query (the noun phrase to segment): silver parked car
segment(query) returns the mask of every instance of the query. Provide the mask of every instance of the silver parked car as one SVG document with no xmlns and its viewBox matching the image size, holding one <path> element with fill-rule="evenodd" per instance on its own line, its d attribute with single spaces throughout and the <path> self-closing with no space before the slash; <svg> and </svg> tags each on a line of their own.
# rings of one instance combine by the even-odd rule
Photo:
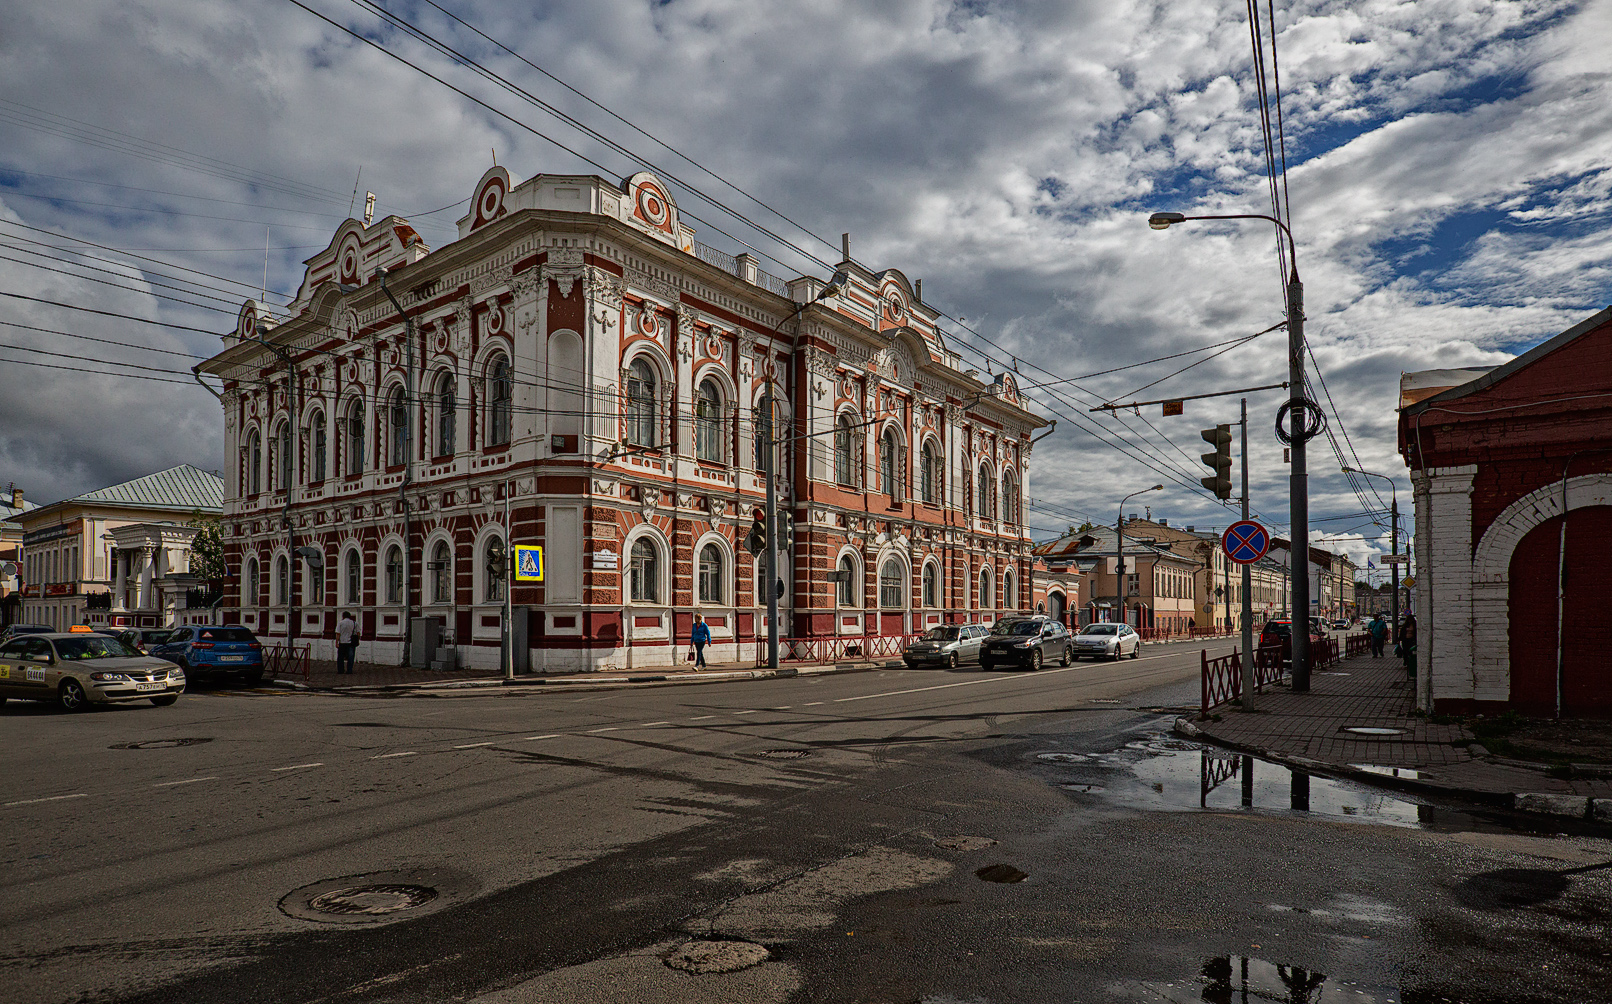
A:
<svg viewBox="0 0 1612 1004">
<path fill-rule="evenodd" d="M 72 632 L 20 636 L 0 646 L 0 704 L 7 698 L 57 702 L 64 711 L 82 711 L 94 704 L 149 700 L 160 707 L 174 704 L 186 687 L 182 670 L 167 660 L 145 656 L 113 637 L 93 632 Z"/>
<path fill-rule="evenodd" d="M 903 659 L 909 668 L 925 665 L 942 665 L 954 669 L 963 661 L 977 661 L 988 628 L 978 624 L 957 625 L 940 625 L 931 628 L 907 646 L 903 653 Z"/>
<path fill-rule="evenodd" d="M 1074 653 L 1076 657 L 1106 658 L 1117 660 L 1127 654 L 1134 658 L 1139 657 L 1141 637 L 1130 625 L 1111 623 L 1094 623 L 1083 628 L 1074 640 Z"/>
</svg>

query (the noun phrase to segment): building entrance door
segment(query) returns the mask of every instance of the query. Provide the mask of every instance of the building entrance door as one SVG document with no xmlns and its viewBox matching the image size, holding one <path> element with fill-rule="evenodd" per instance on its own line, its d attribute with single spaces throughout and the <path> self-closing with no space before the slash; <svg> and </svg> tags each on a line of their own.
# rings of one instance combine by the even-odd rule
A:
<svg viewBox="0 0 1612 1004">
<path fill-rule="evenodd" d="M 1512 703 L 1523 713 L 1552 715 L 1556 706 L 1558 639 L 1558 575 L 1565 570 L 1565 596 L 1561 611 L 1563 671 L 1562 676 L 1562 713 L 1578 715 L 1612 715 L 1612 666 L 1606 655 L 1612 648 L 1612 624 L 1597 600 L 1600 580 L 1612 554 L 1612 506 L 1590 506 L 1569 512 L 1563 569 L 1562 516 L 1546 521 L 1529 532 L 1512 552 L 1509 580 L 1509 650 Z"/>
</svg>

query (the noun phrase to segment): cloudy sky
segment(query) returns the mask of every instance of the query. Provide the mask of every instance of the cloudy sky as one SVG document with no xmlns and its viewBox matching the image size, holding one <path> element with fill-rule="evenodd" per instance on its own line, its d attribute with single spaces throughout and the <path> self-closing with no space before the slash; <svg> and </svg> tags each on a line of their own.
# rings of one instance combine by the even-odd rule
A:
<svg viewBox="0 0 1612 1004">
<path fill-rule="evenodd" d="M 1229 1 L 689 0 L 522 4 L 441 2 L 384 1 L 384 8 L 625 147 L 624 156 L 383 22 L 373 5 L 342 0 L 64 4 L 0 0 L 0 292 L 0 330 L 0 477 L 42 503 L 184 462 L 222 468 L 222 418 L 215 400 L 186 377 L 249 295 L 284 303 L 310 256 L 368 190 L 440 248 L 493 154 L 514 173 L 663 171 L 687 182 L 673 188 L 704 242 L 734 252 L 739 238 L 774 256 L 769 272 L 825 274 L 847 230 L 858 262 L 924 279 L 926 299 L 957 319 L 950 342 L 980 371 L 1017 363 L 1024 386 L 1087 375 L 1253 334 L 1283 320 L 1281 279 L 1270 226 L 1202 223 L 1151 232 L 1148 212 L 1270 212 L 1246 5 Z M 1604 60 L 1612 35 L 1612 3 L 1464 0 L 1307 1 L 1275 10 L 1292 221 L 1306 290 L 1312 383 L 1345 459 L 1398 477 L 1393 408 L 1401 370 L 1498 363 L 1604 307 L 1612 247 L 1612 88 Z M 1284 334 L 1276 331 L 1144 389 L 1208 352 L 1031 390 L 1056 432 L 1036 449 L 1030 521 L 1043 537 L 1085 517 L 1112 520 L 1118 497 L 1162 480 L 1167 489 L 1139 500 L 1176 522 L 1223 526 L 1234 516 L 1197 490 L 1200 427 L 1235 419 L 1235 399 L 1189 403 L 1184 417 L 1089 415 L 1091 404 L 1264 385 L 1285 378 Z M 1311 448 L 1314 531 L 1361 557 L 1384 542 L 1361 501 L 1324 437 Z M 1249 402 L 1254 508 L 1285 533 L 1287 472 L 1270 427 L 1281 395 L 1265 391 Z M 504 119 L 421 73 L 423 68 L 509 115 Z"/>
</svg>

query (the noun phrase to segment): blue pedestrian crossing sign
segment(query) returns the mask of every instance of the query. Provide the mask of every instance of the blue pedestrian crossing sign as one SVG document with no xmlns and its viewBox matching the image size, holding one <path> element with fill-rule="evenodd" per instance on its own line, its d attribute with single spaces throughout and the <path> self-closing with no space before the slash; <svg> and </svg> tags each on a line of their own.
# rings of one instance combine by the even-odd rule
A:
<svg viewBox="0 0 1612 1004">
<path fill-rule="evenodd" d="M 1260 524 L 1251 520 L 1244 520 L 1231 524 L 1224 533 L 1222 541 L 1224 551 L 1232 562 L 1239 564 L 1251 564 L 1264 557 L 1270 547 L 1270 537 L 1268 531 Z"/>
<path fill-rule="evenodd" d="M 526 546 L 516 545 L 514 549 L 515 555 L 515 579 L 519 582 L 542 582 L 544 578 L 543 546 Z"/>
</svg>

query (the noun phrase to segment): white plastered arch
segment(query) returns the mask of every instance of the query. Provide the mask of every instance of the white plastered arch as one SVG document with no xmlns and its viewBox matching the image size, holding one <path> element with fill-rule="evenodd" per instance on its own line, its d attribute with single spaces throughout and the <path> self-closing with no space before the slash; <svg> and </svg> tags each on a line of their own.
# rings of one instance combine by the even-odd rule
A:
<svg viewBox="0 0 1612 1004">
<path fill-rule="evenodd" d="M 671 566 L 673 553 L 669 539 L 661 529 L 651 521 L 647 520 L 630 529 L 622 541 L 620 576 L 623 596 L 626 603 L 653 606 L 669 606 L 671 602 Z M 657 598 L 652 601 L 634 600 L 627 596 L 630 586 L 632 549 L 638 540 L 648 538 L 657 550 L 656 586 Z"/>
<path fill-rule="evenodd" d="M 862 609 L 864 605 L 866 575 L 864 557 L 858 549 L 846 543 L 841 547 L 834 560 L 833 567 L 837 572 L 847 557 L 851 558 L 855 602 L 847 607 L 839 601 L 840 592 L 837 588 L 835 592 L 835 606 L 846 609 Z"/>
<path fill-rule="evenodd" d="M 709 605 L 723 607 L 734 605 L 738 565 L 731 541 L 720 532 L 711 529 L 694 542 L 693 552 L 695 580 L 694 599 L 696 606 Z M 698 584 L 700 558 L 706 546 L 716 545 L 722 563 L 721 590 L 716 600 L 707 602 L 700 599 Z"/>
</svg>

